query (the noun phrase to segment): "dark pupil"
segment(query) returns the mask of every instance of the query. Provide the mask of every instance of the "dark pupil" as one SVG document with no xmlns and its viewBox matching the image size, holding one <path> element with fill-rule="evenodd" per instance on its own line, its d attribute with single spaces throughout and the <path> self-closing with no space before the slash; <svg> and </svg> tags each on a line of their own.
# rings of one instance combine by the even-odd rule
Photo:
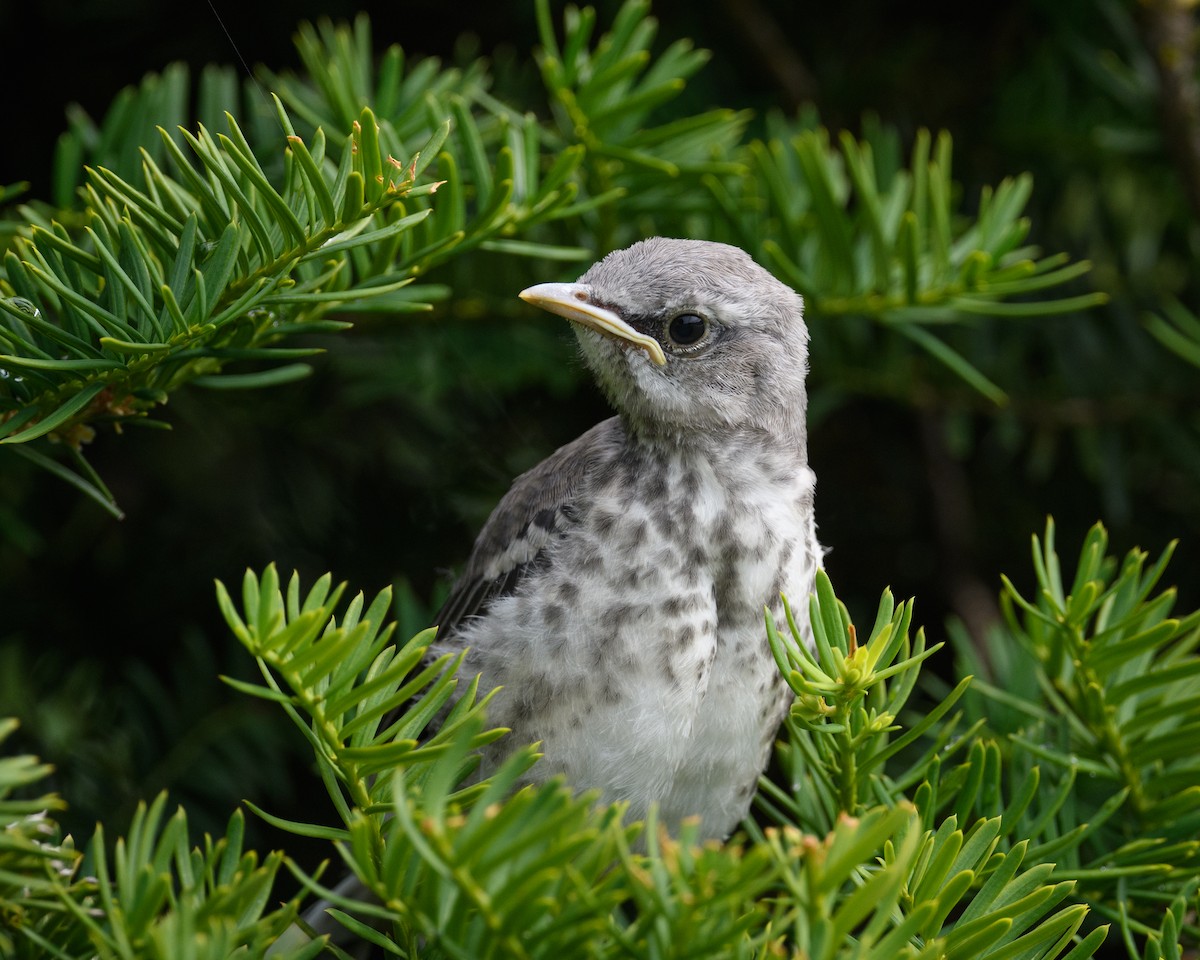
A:
<svg viewBox="0 0 1200 960">
<path fill-rule="evenodd" d="M 682 345 L 694 344 L 702 338 L 706 329 L 706 321 L 696 314 L 683 314 L 674 318 L 669 324 L 668 332 L 672 340 L 676 343 Z"/>
</svg>

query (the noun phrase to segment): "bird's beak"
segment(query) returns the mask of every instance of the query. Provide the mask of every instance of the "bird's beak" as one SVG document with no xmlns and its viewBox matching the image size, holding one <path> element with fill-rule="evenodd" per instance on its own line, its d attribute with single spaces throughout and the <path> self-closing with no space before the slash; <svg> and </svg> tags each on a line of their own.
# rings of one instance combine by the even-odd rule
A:
<svg viewBox="0 0 1200 960">
<path fill-rule="evenodd" d="M 606 336 L 627 342 L 642 349 L 656 365 L 665 366 L 666 360 L 661 345 L 653 338 L 638 332 L 614 312 L 591 302 L 589 286 L 577 283 L 544 283 L 527 288 L 519 294 L 520 298 L 545 310 L 581 324 Z"/>
</svg>

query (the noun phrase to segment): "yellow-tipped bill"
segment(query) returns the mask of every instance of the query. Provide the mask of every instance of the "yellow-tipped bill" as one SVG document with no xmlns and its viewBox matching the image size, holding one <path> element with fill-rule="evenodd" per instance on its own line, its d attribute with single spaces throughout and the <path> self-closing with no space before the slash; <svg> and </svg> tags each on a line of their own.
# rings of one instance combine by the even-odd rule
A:
<svg viewBox="0 0 1200 960">
<path fill-rule="evenodd" d="M 575 283 L 544 283 L 527 288 L 519 294 L 520 298 L 545 310 L 581 324 L 606 336 L 625 341 L 642 349 L 656 365 L 662 366 L 666 364 L 666 359 L 660 344 L 653 338 L 638 332 L 614 312 L 591 303 L 588 286 Z"/>
</svg>

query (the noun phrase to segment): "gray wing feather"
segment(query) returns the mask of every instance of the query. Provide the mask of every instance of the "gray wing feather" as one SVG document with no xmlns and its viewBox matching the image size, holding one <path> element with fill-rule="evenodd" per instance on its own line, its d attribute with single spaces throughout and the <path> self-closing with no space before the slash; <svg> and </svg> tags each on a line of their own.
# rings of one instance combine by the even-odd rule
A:
<svg viewBox="0 0 1200 960">
<path fill-rule="evenodd" d="M 517 478 L 482 528 L 466 564 L 438 616 L 438 649 L 428 651 L 425 666 L 453 644 L 453 635 L 466 619 L 485 613 L 489 603 L 511 593 L 528 572 L 544 561 L 547 547 L 556 537 L 566 534 L 579 517 L 578 500 L 586 495 L 589 478 L 596 466 L 617 454 L 625 434 L 618 417 L 604 421 Z M 354 940 L 326 912 L 331 902 L 322 900 L 306 910 L 304 921 L 319 934 L 331 934 L 335 943 L 347 948 Z M 368 895 L 357 877 L 350 875 L 335 888 L 339 894 L 362 897 Z M 411 701 L 393 711 L 384 722 L 385 729 L 413 705 Z M 442 723 L 445 707 L 422 734 L 431 736 Z M 284 934 L 289 943 L 301 933 L 294 926 Z"/>
<path fill-rule="evenodd" d="M 463 571 L 437 617 L 440 643 L 451 637 L 466 619 L 485 613 L 488 606 L 498 598 L 512 594 L 525 576 L 545 562 L 549 544 L 567 534 L 579 519 L 580 507 L 595 468 L 615 455 L 624 441 L 624 430 L 618 417 L 602 422 L 516 479 L 482 528 Z"/>
</svg>

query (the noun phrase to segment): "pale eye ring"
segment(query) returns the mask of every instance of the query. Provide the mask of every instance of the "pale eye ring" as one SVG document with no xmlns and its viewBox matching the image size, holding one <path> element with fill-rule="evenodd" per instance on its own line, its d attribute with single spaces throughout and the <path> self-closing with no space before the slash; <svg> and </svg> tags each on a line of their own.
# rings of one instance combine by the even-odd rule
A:
<svg viewBox="0 0 1200 960">
<path fill-rule="evenodd" d="M 709 325 L 706 319 L 695 313 L 685 312 L 674 317 L 667 324 L 666 333 L 672 343 L 679 346 L 693 346 L 706 336 L 709 330 Z"/>
</svg>

